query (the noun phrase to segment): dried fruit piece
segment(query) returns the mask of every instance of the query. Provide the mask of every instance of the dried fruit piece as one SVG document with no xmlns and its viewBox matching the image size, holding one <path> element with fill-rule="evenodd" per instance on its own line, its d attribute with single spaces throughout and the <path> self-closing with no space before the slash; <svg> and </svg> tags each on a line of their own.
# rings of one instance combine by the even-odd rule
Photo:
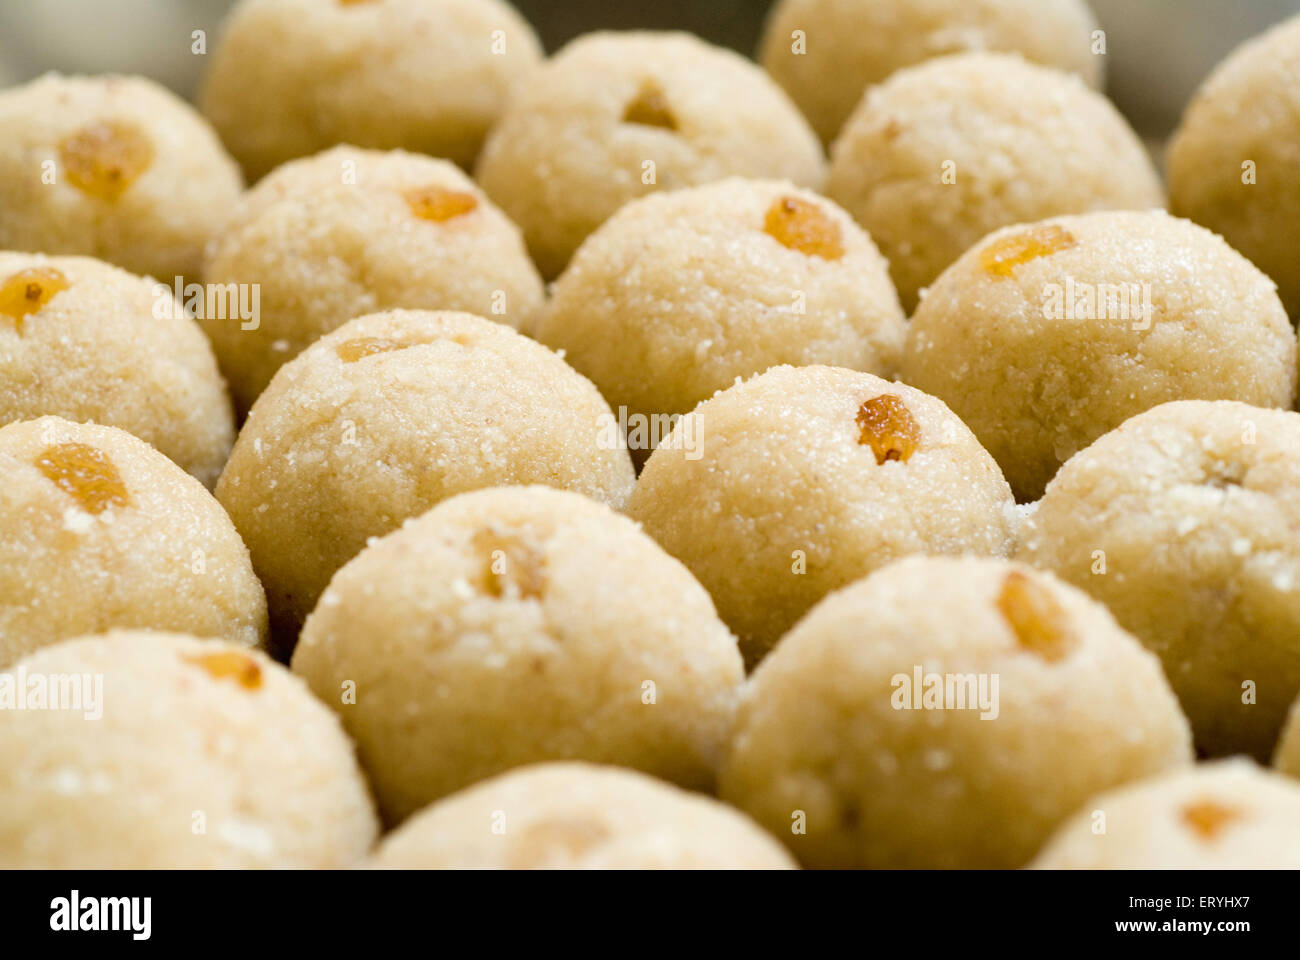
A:
<svg viewBox="0 0 1300 960">
<path fill-rule="evenodd" d="M 646 80 L 641 86 L 636 96 L 626 105 L 623 116 L 623 122 L 656 127 L 675 131 L 679 130 L 677 120 L 672 110 L 665 93 L 654 80 Z"/>
<path fill-rule="evenodd" d="M 478 207 L 478 199 L 471 193 L 447 189 L 439 186 L 427 186 L 408 190 L 403 194 L 413 214 L 422 219 L 432 222 L 441 223 L 472 212 Z"/>
<path fill-rule="evenodd" d="M 63 272 L 51 267 L 36 267 L 22 270 L 10 276 L 0 287 L 0 312 L 11 318 L 17 331 L 21 334 L 26 316 L 38 313 L 57 294 L 70 286 Z"/>
<path fill-rule="evenodd" d="M 1020 571 L 1012 571 L 1006 576 L 997 600 L 998 609 L 1013 631 L 1022 647 L 1050 662 L 1056 662 L 1068 655 L 1075 645 L 1075 640 L 1069 628 L 1067 615 L 1050 591 Z"/>
<path fill-rule="evenodd" d="M 1240 819 L 1241 815 L 1238 810 L 1225 806 L 1211 799 L 1204 799 L 1183 807 L 1182 816 L 1185 823 L 1204 840 L 1213 840 L 1232 821 Z"/>
<path fill-rule="evenodd" d="M 153 143 L 134 125 L 118 121 L 100 121 L 85 127 L 65 138 L 60 145 L 60 158 L 70 183 L 87 194 L 111 201 L 117 200 L 150 166 L 154 157 Z"/>
<path fill-rule="evenodd" d="M 130 502 L 127 489 L 117 469 L 102 451 L 83 443 L 69 442 L 46 448 L 33 463 L 47 479 L 76 500 L 81 508 L 90 514 L 98 515 L 111 506 L 126 507 Z"/>
<path fill-rule="evenodd" d="M 250 690 L 260 689 L 263 681 L 261 668 L 253 658 L 235 651 L 219 651 L 212 653 L 187 655 L 182 658 L 187 662 L 199 666 L 208 672 L 215 679 L 232 679 L 245 689 Z"/>
<path fill-rule="evenodd" d="M 544 564 L 541 555 L 516 532 L 493 528 L 485 528 L 476 532 L 473 538 L 473 546 L 485 559 L 482 584 L 484 591 L 494 598 L 541 598 L 545 587 Z"/>
<path fill-rule="evenodd" d="M 610 837 L 609 830 L 602 824 L 588 819 L 556 817 L 528 824 L 524 830 L 519 843 L 510 851 L 510 866 L 518 868 L 525 868 L 556 861 L 573 861 Z"/>
<path fill-rule="evenodd" d="M 411 347 L 411 342 L 379 337 L 362 337 L 346 341 L 336 346 L 336 353 L 344 362 L 351 363 L 376 354 L 401 350 Z"/>
<path fill-rule="evenodd" d="M 1031 261 L 1074 247 L 1077 242 L 1074 236 L 1060 226 L 1049 225 L 1034 228 L 1004 237 L 989 245 L 981 252 L 980 259 L 983 269 L 991 275 L 1001 278 L 1011 278 L 1016 268 Z"/>
<path fill-rule="evenodd" d="M 882 465 L 888 461 L 907 462 L 922 442 L 920 427 L 901 398 L 891 394 L 882 394 L 863 403 L 857 412 L 856 423 L 860 429 L 859 444 L 870 445 L 878 463 Z"/>
<path fill-rule="evenodd" d="M 764 231 L 786 247 L 809 256 L 815 256 L 830 261 L 840 260 L 845 253 L 839 224 L 828 216 L 820 205 L 796 197 L 781 197 L 767 210 Z"/>
</svg>

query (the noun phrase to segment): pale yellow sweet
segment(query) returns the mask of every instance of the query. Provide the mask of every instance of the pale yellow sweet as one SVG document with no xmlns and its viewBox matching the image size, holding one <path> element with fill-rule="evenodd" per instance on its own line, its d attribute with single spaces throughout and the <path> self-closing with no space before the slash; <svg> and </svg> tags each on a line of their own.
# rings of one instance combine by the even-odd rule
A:
<svg viewBox="0 0 1300 960">
<path fill-rule="evenodd" d="M 1028 63 L 1013 55 L 977 53 L 933 60 L 900 72 L 867 93 L 833 146 L 827 192 L 868 230 L 889 261 L 904 307 L 914 310 L 923 290 L 978 240 L 998 228 L 1057 216 L 1112 209 L 1146 209 L 1164 206 L 1163 189 L 1145 147 L 1113 105 L 1073 76 Z"/>
<path fill-rule="evenodd" d="M 1009 228 L 986 238 L 942 275 L 911 320 L 902 369 L 902 379 L 945 400 L 997 459 L 1020 500 L 1036 500 L 1063 462 L 1126 419 L 1164 402 L 1180 400 L 1236 400 L 1267 407 L 1291 407 L 1296 383 L 1296 338 L 1271 281 L 1220 238 L 1193 224 L 1158 211 L 1098 213 Z"/>
<path fill-rule="evenodd" d="M 1122 624 L 1158 654 L 1191 722 L 1199 749 L 1210 756 L 1246 752 L 1264 761 L 1272 754 L 1288 710 L 1300 690 L 1300 547 L 1293 532 L 1300 527 L 1300 415 L 1228 402 L 1187 402 L 1162 405 L 1130 420 L 1067 462 L 1022 530 L 1019 558 L 1052 571 L 1103 601 Z"/>
<path fill-rule="evenodd" d="M 601 445 L 602 422 L 613 416 L 594 386 L 546 348 L 498 323 L 461 313 L 395 310 L 354 319 L 321 339 L 281 370 L 249 415 L 217 487 L 217 495 L 245 539 L 268 594 L 273 624 L 290 641 L 336 570 L 363 549 L 370 537 L 382 536 L 451 495 L 489 486 L 536 483 L 570 489 L 621 508 L 635 479 L 628 451 L 617 444 Z"/>
<path fill-rule="evenodd" d="M 898 70 L 939 56 L 978 51 L 1017 52 L 1030 61 L 1081 75 L 1091 87 L 1100 88 L 1104 77 L 1104 57 L 1093 53 L 1096 20 L 1084 0 L 781 0 L 773 9 L 766 24 L 759 54 L 765 68 L 796 102 L 823 140 L 830 144 L 867 89 Z"/>
<path fill-rule="evenodd" d="M 231 311 L 203 320 L 238 406 L 248 409 L 279 367 L 321 336 L 356 316 L 393 308 L 465 310 L 518 328 L 544 301 L 542 282 L 526 251 L 519 231 L 469 178 L 449 162 L 399 151 L 385 152 L 339 147 L 284 165 L 249 191 L 231 213 L 228 225 L 207 250 L 203 279 L 224 288 L 235 283 L 257 291 L 257 314 L 251 321 Z"/>
<path fill-rule="evenodd" d="M 1293 319 L 1300 319 L 1300 266 L 1294 253 L 1300 246 L 1300 17 L 1294 17 L 1241 47 L 1217 68 L 1190 103 L 1168 150 L 1168 170 L 1172 209 L 1223 235 L 1227 240 L 1278 283 L 1282 297 Z"/>
<path fill-rule="evenodd" d="M 487 132 L 520 84 L 525 82 L 542 58 L 541 46 L 528 23 L 504 0 L 243 0 L 230 12 L 215 46 L 201 96 L 202 107 L 252 180 L 280 164 L 342 142 L 376 148 L 403 148 L 449 159 L 467 168 L 472 165 Z"/>
<path fill-rule="evenodd" d="M 1031 865 L 1036 869 L 1106 870 L 1221 870 L 1300 869 L 1300 788 L 1292 781 L 1260 769 L 1246 759 L 1210 763 L 1127 786 L 1096 796 L 1059 830 Z"/>
<path fill-rule="evenodd" d="M 817 190 L 825 178 L 825 162 L 820 143 L 788 97 L 759 68 L 741 56 L 683 33 L 599 32 L 578 38 L 556 54 L 519 92 L 487 139 L 475 173 L 487 193 L 522 227 L 533 257 L 546 277 L 558 276 L 583 239 L 627 201 L 654 191 L 701 184 L 731 176 L 783 179 Z"/>
<path fill-rule="evenodd" d="M 1273 765 L 1281 773 L 1300 779 L 1300 698 L 1293 705 L 1282 730 L 1273 758 Z"/>
<path fill-rule="evenodd" d="M 121 427 L 152 445 L 211 489 L 233 445 L 235 431 L 231 405 L 208 340 L 192 319 L 185 316 L 170 289 L 87 257 L 57 257 L 0 251 L 0 425 L 52 413 L 77 422 L 91 421 Z"/>
<path fill-rule="evenodd" d="M 554 288 L 551 300 L 527 333 L 563 352 L 567 361 L 593 380 L 614 407 L 626 407 L 629 415 L 682 414 L 736 380 L 778 365 L 829 364 L 892 377 L 900 359 L 907 326 L 884 261 L 869 237 L 835 204 L 789 183 L 734 179 L 631 201 L 587 239 Z"/>
<path fill-rule="evenodd" d="M 334 706 L 357 745 L 386 819 L 396 823 L 428 803 L 512 767 L 545 760 L 578 759 L 633 767 L 692 788 L 709 789 L 727 737 L 737 689 L 745 674 L 735 640 L 716 615 L 711 599 L 687 571 L 625 517 L 578 494 L 541 487 L 502 487 L 455 496 L 369 547 L 336 573 L 305 626 L 291 663 L 322 700 Z"/>
<path fill-rule="evenodd" d="M 1015 868 L 1027 863 L 1057 824 L 1098 791 L 1191 761 L 1190 731 L 1155 657 L 1118 626 L 1104 607 L 1047 574 L 998 560 L 911 557 L 827 597 L 780 642 L 746 684 L 728 757 L 720 777 L 720 795 L 766 825 L 807 867 L 938 868 Z"/>
<path fill-rule="evenodd" d="M 0 666 L 63 639 L 119 627 L 177 631 L 220 638 L 245 646 L 261 645 L 267 634 L 266 601 L 243 543 L 221 506 L 200 483 L 146 443 L 118 428 L 74 423 L 52 416 L 0 426 Z"/>
<path fill-rule="evenodd" d="M 1014 505 L 1010 490 L 992 458 L 942 402 L 904 385 L 841 368 L 780 366 L 736 386 L 701 404 L 649 458 L 627 510 L 660 544 L 686 564 L 710 592 L 723 619 L 739 637 L 748 662 L 756 662 L 818 599 L 893 560 L 911 553 L 1005 555 L 1013 548 Z"/>
<path fill-rule="evenodd" d="M 322 868 L 347 866 L 367 855 L 376 838 L 378 822 L 352 747 L 335 717 L 294 676 L 262 654 L 215 641 L 165 633 L 115 631 L 106 635 L 69 640 L 27 657 L 0 676 L 0 688 L 27 692 L 26 709 L 0 709 L 0 869 Z M 30 709 L 36 686 L 69 698 Z"/>
<path fill-rule="evenodd" d="M 527 767 L 475 785 L 427 808 L 385 838 L 370 862 L 373 867 L 397 869 L 788 869 L 795 865 L 778 843 L 737 811 L 704 796 L 687 792 L 634 771 L 579 763 L 551 763 Z"/>
<path fill-rule="evenodd" d="M 226 154 L 211 127 L 191 107 L 160 86 L 144 78 L 116 76 L 72 77 L 49 74 L 24 85 L 0 91 L 0 249 L 93 256 L 171 284 L 176 276 L 197 279 L 204 243 L 217 230 L 243 187 L 238 168 Z"/>
</svg>

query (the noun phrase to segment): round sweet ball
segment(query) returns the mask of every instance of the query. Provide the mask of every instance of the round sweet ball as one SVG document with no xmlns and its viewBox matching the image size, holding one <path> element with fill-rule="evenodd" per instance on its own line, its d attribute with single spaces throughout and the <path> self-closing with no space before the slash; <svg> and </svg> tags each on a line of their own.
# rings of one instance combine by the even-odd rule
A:
<svg viewBox="0 0 1300 960">
<path fill-rule="evenodd" d="M 826 594 L 910 553 L 1005 555 L 1013 548 L 1014 501 L 998 467 L 966 427 L 939 401 L 905 385 L 841 368 L 781 366 L 721 392 L 681 420 L 648 460 L 627 509 L 660 544 L 689 567 L 712 596 L 724 621 L 738 636 L 748 663 L 757 662 L 795 622 Z"/>
<path fill-rule="evenodd" d="M 912 557 L 896 563 L 826 598 L 779 643 L 746 684 L 719 793 L 770 829 L 807 867 L 932 868 L 1018 868 L 1030 860 L 1057 824 L 1102 790 L 1192 761 L 1189 727 L 1156 659 L 1118 625 L 1104 607 L 1050 575 L 995 559 Z"/>
<path fill-rule="evenodd" d="M 187 632 L 252 647 L 264 642 L 267 631 L 266 601 L 243 543 L 221 506 L 201 484 L 147 444 L 119 428 L 82 424 L 48 416 L 0 427 L 0 666 L 63 639 L 118 627 Z"/>
<path fill-rule="evenodd" d="M 1102 86 L 1104 57 L 1093 54 L 1096 20 L 1083 0 L 902 0 L 780 0 L 766 23 L 759 56 L 768 73 L 790 94 L 824 141 L 830 144 L 867 89 L 898 70 L 935 57 L 973 51 L 1015 51 L 1031 61 L 1081 75 L 1094 89 Z"/>
<path fill-rule="evenodd" d="M 210 289 L 231 291 L 245 309 L 205 311 L 202 319 L 239 407 L 247 411 L 279 367 L 324 334 L 357 316 L 392 308 L 465 310 L 517 328 L 544 302 L 543 284 L 525 249 L 520 232 L 465 174 L 448 162 L 398 151 L 382 152 L 340 147 L 281 167 L 246 194 L 232 213 L 229 225 L 209 248 L 203 275 Z"/>
<path fill-rule="evenodd" d="M 1030 866 L 1038 869 L 1193 870 L 1300 869 L 1300 785 L 1260 768 L 1245 758 L 1205 764 L 1113 790 L 1093 799 L 1057 832 Z"/>
<path fill-rule="evenodd" d="M 457 495 L 369 547 L 336 574 L 306 624 L 291 663 L 322 700 L 335 706 L 357 745 L 387 820 L 395 822 L 447 794 L 515 766 L 546 760 L 579 759 L 633 767 L 692 788 L 709 789 L 726 740 L 743 665 L 735 640 L 717 617 L 712 602 L 690 573 L 626 518 L 575 493 L 540 487 L 503 487 Z"/>
<path fill-rule="evenodd" d="M 1290 706 L 1300 690 L 1300 548 L 1292 531 L 1300 527 L 1300 414 L 1260 409 L 1233 402 L 1185 402 L 1162 405 L 1127 422 L 1066 463 L 1021 531 L 1020 559 L 1053 571 L 1105 603 L 1122 624 L 1158 654 L 1191 722 L 1199 749 L 1209 756 L 1248 752 L 1264 762 L 1271 755 Z"/>
<path fill-rule="evenodd" d="M 555 286 L 551 300 L 528 333 L 564 353 L 565 359 L 592 380 L 614 407 L 626 407 L 630 416 L 681 415 L 736 380 L 778 365 L 835 365 L 892 377 L 900 359 L 907 324 L 888 274 L 888 266 L 868 236 L 835 204 L 789 183 L 732 179 L 704 186 L 653 195 L 628 203 L 587 239 Z"/>
<path fill-rule="evenodd" d="M 578 38 L 560 51 L 521 89 L 489 136 L 475 172 L 481 185 L 523 229 L 532 255 L 546 277 L 558 276 L 583 239 L 626 202 L 653 191 L 697 185 L 731 176 L 784 179 L 816 190 L 824 181 L 825 161 L 820 143 L 790 100 L 762 70 L 744 58 L 683 33 L 601 32 Z"/>
<path fill-rule="evenodd" d="M 998 461 L 1020 500 L 1035 501 L 1065 460 L 1129 418 L 1162 403 L 1180 400 L 1236 400 L 1265 407 L 1291 407 L 1296 383 L 1296 338 L 1271 281 L 1218 237 L 1188 221 L 1151 211 L 1098 213 L 1009 228 L 987 238 L 946 271 L 930 291 L 911 321 L 902 368 L 902 379 L 943 399 L 971 428 Z"/>
<path fill-rule="evenodd" d="M 377 837 L 377 819 L 352 747 L 335 717 L 291 673 L 262 654 L 220 642 L 167 633 L 115 631 L 106 635 L 73 639 L 30 655 L 0 675 L 0 698 L 13 697 L 11 708 L 0 710 L 0 792 L 0 867 L 7 869 L 325 868 L 347 866 L 366 856 Z"/>
<path fill-rule="evenodd" d="M 245 539 L 268 594 L 273 625 L 292 638 L 335 572 L 368 543 L 452 495 L 485 487 L 534 483 L 569 489 L 622 508 L 636 479 L 626 448 L 604 440 L 613 414 L 594 386 L 546 348 L 500 324 L 464 313 L 396 310 L 355 319 L 326 336 L 282 369 L 250 413 L 217 486 L 217 495 Z"/>
<path fill-rule="evenodd" d="M 205 243 L 225 218 L 243 188 L 240 173 L 207 123 L 190 106 L 151 80 L 125 76 L 73 77 L 48 74 L 25 85 L 0 91 L 0 248 L 93 256 L 171 284 L 176 277 L 197 278 Z"/>
<path fill-rule="evenodd" d="M 121 427 L 152 445 L 210 488 L 214 485 L 233 443 L 235 432 L 231 405 L 208 340 L 166 288 L 91 258 L 0 252 L 0 424 L 54 414 L 77 422 L 90 421 Z"/>
<path fill-rule="evenodd" d="M 1113 209 L 1146 209 L 1164 206 L 1162 187 L 1145 147 L 1113 105 L 1075 77 L 1003 54 L 971 54 L 941 58 L 903 71 L 868 92 L 833 147 L 827 193 L 867 228 L 888 259 L 904 306 L 914 310 L 925 289 L 969 248 L 995 229 L 1054 216 Z"/>
<path fill-rule="evenodd" d="M 543 58 L 539 41 L 527 22 L 504 0 L 241 0 L 226 20 L 201 92 L 201 106 L 252 180 L 282 163 L 342 142 L 383 149 L 403 148 L 449 159 L 466 168 L 473 164 L 487 132 L 515 91 Z"/>
<path fill-rule="evenodd" d="M 691 793 L 631 770 L 573 762 L 539 764 L 501 775 L 457 793 L 419 813 L 385 838 L 370 862 L 373 867 L 397 869 L 784 869 L 795 866 L 781 845 L 742 814 L 710 798 Z"/>
<path fill-rule="evenodd" d="M 1290 315 L 1300 320 L 1300 267 L 1294 253 L 1300 246 L 1300 18 L 1296 16 L 1243 46 L 1216 69 L 1190 104 L 1169 147 L 1167 159 L 1172 209 L 1219 233 L 1277 282 Z"/>
</svg>

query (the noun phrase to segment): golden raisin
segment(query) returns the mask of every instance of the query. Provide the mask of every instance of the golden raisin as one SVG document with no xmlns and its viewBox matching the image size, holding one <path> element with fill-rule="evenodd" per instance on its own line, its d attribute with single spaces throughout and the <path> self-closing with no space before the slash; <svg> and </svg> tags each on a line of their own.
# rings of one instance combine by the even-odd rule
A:
<svg viewBox="0 0 1300 960">
<path fill-rule="evenodd" d="M 602 824 L 592 820 L 574 817 L 557 816 L 528 824 L 509 854 L 510 867 L 524 868 L 551 863 L 570 861 L 582 856 L 609 838 L 609 830 Z"/>
<path fill-rule="evenodd" d="M 68 178 L 73 185 L 87 194 L 111 201 L 118 199 L 150 166 L 154 157 L 153 144 L 136 126 L 118 121 L 103 121 L 86 126 L 64 139 L 60 145 L 60 157 Z"/>
<path fill-rule="evenodd" d="M 127 506 L 130 502 L 127 489 L 117 469 L 102 451 L 83 443 L 69 442 L 46 448 L 33 463 L 44 476 L 76 500 L 81 508 L 91 514 L 99 514 L 111 506 Z"/>
<path fill-rule="evenodd" d="M 1240 811 L 1221 805 L 1214 800 L 1204 799 L 1184 807 L 1182 811 L 1183 822 L 1205 840 L 1212 840 L 1231 822 L 1240 818 Z"/>
<path fill-rule="evenodd" d="M 336 346 L 336 353 L 344 362 L 351 363 L 376 354 L 401 350 L 409 348 L 412 344 L 408 342 L 382 337 L 362 337 L 346 341 Z"/>
<path fill-rule="evenodd" d="M 922 442 L 920 427 L 901 398 L 891 394 L 883 394 L 862 403 L 855 420 L 860 429 L 859 444 L 870 445 L 878 463 L 882 465 L 888 461 L 907 462 Z"/>
<path fill-rule="evenodd" d="M 63 273 L 53 267 L 37 267 L 22 270 L 12 275 L 0 285 L 0 312 L 10 317 L 16 328 L 21 334 L 26 317 L 40 312 L 49 301 L 60 292 L 67 289 L 69 285 Z"/>
<path fill-rule="evenodd" d="M 260 689 L 263 681 L 261 668 L 253 658 L 236 651 L 219 651 L 211 653 L 188 655 L 182 657 L 185 661 L 203 668 L 215 679 L 232 679 L 240 686 L 248 690 Z"/>
<path fill-rule="evenodd" d="M 539 553 L 515 532 L 489 528 L 477 531 L 473 538 L 474 549 L 485 557 L 483 588 L 491 597 L 541 598 L 545 587 L 543 560 Z"/>
<path fill-rule="evenodd" d="M 1000 278 L 1011 278 L 1016 268 L 1031 261 L 1074 247 L 1077 241 L 1068 231 L 1055 224 L 1031 229 L 1004 237 L 986 247 L 981 253 L 980 262 L 986 272 Z"/>
<path fill-rule="evenodd" d="M 623 116 L 623 122 L 662 128 L 674 131 L 678 130 L 678 122 L 662 89 L 654 80 L 647 80 L 641 86 L 636 96 L 626 105 Z"/>
<path fill-rule="evenodd" d="M 793 197 L 781 197 L 767 210 L 764 231 L 786 247 L 809 256 L 816 256 L 829 261 L 840 260 L 844 255 L 840 226 L 828 216 L 820 205 Z"/>
<path fill-rule="evenodd" d="M 1050 662 L 1055 662 L 1064 658 L 1074 646 L 1074 639 L 1069 629 L 1067 615 L 1050 591 L 1020 571 L 1012 571 L 1006 576 L 997 600 L 998 610 L 1015 633 L 1017 640 L 1022 647 Z"/>
<path fill-rule="evenodd" d="M 478 200 L 472 193 L 452 190 L 437 186 L 428 186 L 405 191 L 404 196 L 413 214 L 422 219 L 433 222 L 441 223 L 472 212 L 477 208 Z"/>
</svg>

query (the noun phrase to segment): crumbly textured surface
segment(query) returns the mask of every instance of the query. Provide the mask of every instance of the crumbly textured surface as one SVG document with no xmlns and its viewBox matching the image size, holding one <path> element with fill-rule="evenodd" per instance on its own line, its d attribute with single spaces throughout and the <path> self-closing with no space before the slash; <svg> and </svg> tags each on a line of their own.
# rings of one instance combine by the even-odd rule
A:
<svg viewBox="0 0 1300 960">
<path fill-rule="evenodd" d="M 583 239 L 627 201 L 653 191 L 696 185 L 732 176 L 786 179 L 815 190 L 822 185 L 826 167 L 820 143 L 787 96 L 759 68 L 744 58 L 683 33 L 597 32 L 577 39 L 560 51 L 521 88 L 486 142 L 475 175 L 491 197 L 523 228 L 532 255 L 546 277 L 558 276 Z"/>
<path fill-rule="evenodd" d="M 119 76 L 71 77 L 49 74 L 29 83 L 0 92 L 0 249 L 94 256 L 171 284 L 177 275 L 197 280 L 204 243 L 221 224 L 242 189 L 240 173 L 205 120 L 183 101 L 149 79 Z M 55 182 L 44 182 L 52 169 Z"/>
<path fill-rule="evenodd" d="M 435 804 L 386 837 L 370 863 L 379 868 L 420 869 L 786 869 L 794 865 L 780 845 L 740 813 L 709 798 L 687 792 L 633 771 L 576 763 L 553 763 L 533 766 L 493 778 Z"/>
<path fill-rule="evenodd" d="M 889 261 L 904 307 L 914 309 L 924 289 L 970 247 L 995 229 L 1056 216 L 1112 209 L 1146 209 L 1164 206 L 1163 189 L 1145 147 L 1115 107 L 1075 77 L 1003 54 L 970 54 L 933 60 L 901 72 L 868 92 L 833 147 L 827 192 L 868 230 Z"/>
<path fill-rule="evenodd" d="M 154 309 L 161 302 L 154 283 L 90 258 L 0 252 L 0 425 L 50 414 L 79 422 L 92 421 L 122 428 L 151 444 L 210 488 L 214 485 L 234 441 L 235 432 L 230 401 L 207 338 L 178 305 L 168 312 Z"/>
<path fill-rule="evenodd" d="M 381 2 L 341 2 L 337 0 L 241 0 L 225 22 L 201 96 L 202 107 L 252 180 L 280 164 L 342 142 L 376 148 L 404 148 L 450 159 L 466 168 L 473 164 L 485 136 L 516 88 L 530 76 L 543 54 L 531 26 L 503 0 L 385 0 Z"/>
<path fill-rule="evenodd" d="M 88 720 L 86 709 L 0 709 L 0 796 L 0 869 L 322 868 L 347 866 L 367 855 L 377 836 L 377 819 L 352 748 L 335 717 L 289 672 L 259 652 L 176 634 L 116 631 L 103 636 L 74 639 L 31 655 L 11 668 L 12 680 L 63 677 L 89 692 L 100 682 L 98 717 Z"/>
<path fill-rule="evenodd" d="M 723 619 L 739 637 L 748 662 L 756 662 L 818 599 L 893 560 L 911 553 L 1005 555 L 1013 548 L 1014 505 L 1010 490 L 992 458 L 943 403 L 912 388 L 867 374 L 836 368 L 782 366 L 737 385 L 700 405 L 676 431 L 695 430 L 695 442 L 662 444 L 648 460 L 627 510 L 660 544 L 686 564 L 710 592 Z"/>
<path fill-rule="evenodd" d="M 1271 281 L 1218 237 L 1189 222 L 1153 211 L 1100 213 L 1008 228 L 986 239 L 956 262 L 931 289 L 910 323 L 902 379 L 945 400 L 995 456 L 1020 500 L 1036 500 L 1064 461 L 1131 417 L 1164 402 L 1180 400 L 1235 400 L 1267 407 L 1291 408 L 1296 382 L 1296 338 Z"/>
<path fill-rule="evenodd" d="M 892 377 L 901 357 L 906 322 L 888 274 L 888 266 L 869 237 L 835 204 L 786 182 L 733 180 L 655 195 L 630 202 L 587 239 L 557 284 L 545 310 L 527 332 L 564 353 L 566 360 L 592 380 L 614 407 L 626 406 L 630 414 L 681 414 L 735 381 L 781 364 L 828 364 Z"/>
<path fill-rule="evenodd" d="M 50 416 L 0 427 L 0 666 L 62 639 L 117 627 L 181 631 L 255 647 L 265 640 L 267 629 L 266 599 L 252 568 L 247 550 L 224 511 L 201 484 L 144 442 L 117 428 L 75 423 Z"/>
<path fill-rule="evenodd" d="M 467 176 L 449 162 L 399 151 L 381 152 L 340 147 L 284 166 L 247 192 L 233 212 L 228 226 L 209 248 L 203 278 L 210 284 L 258 284 L 260 313 L 255 330 L 239 316 L 209 318 L 204 321 L 239 408 L 249 408 L 278 368 L 324 334 L 357 316 L 394 308 L 465 310 L 517 328 L 544 302 L 542 280 L 527 255 L 520 232 Z"/>
<path fill-rule="evenodd" d="M 371 537 L 381 536 L 453 494 L 491 486 L 536 483 L 570 489 L 620 508 L 628 500 L 635 477 L 627 450 L 597 446 L 602 419 L 613 416 L 594 386 L 549 350 L 502 325 L 466 314 L 398 310 L 357 318 L 324 337 L 281 370 L 251 411 L 217 487 L 217 495 L 249 545 L 254 565 L 267 590 L 274 626 L 295 634 L 336 570 L 359 552 Z"/>
<path fill-rule="evenodd" d="M 1292 18 L 1243 46 L 1217 68 L 1191 102 L 1167 152 L 1172 210 L 1219 233 L 1277 282 L 1291 316 L 1300 320 L 1300 267 L 1294 252 L 1300 248 L 1300 83 L 1300 17 Z"/>
<path fill-rule="evenodd" d="M 684 568 L 626 518 L 577 494 L 540 487 L 481 490 L 453 498 L 369 547 L 336 574 L 305 626 L 292 665 L 322 699 L 336 708 L 357 745 L 386 817 L 395 823 L 431 801 L 514 766 L 545 760 L 582 759 L 637 768 L 692 788 L 709 789 L 726 740 L 743 665 L 735 640 L 718 618 L 708 595 Z M 341 699 L 346 682 L 355 682 L 355 703 Z"/>
<path fill-rule="evenodd" d="M 795 101 L 824 141 L 830 144 L 868 88 L 898 70 L 935 57 L 977 51 L 1017 52 L 1030 61 L 1080 74 L 1094 89 L 1103 86 L 1104 57 L 1092 54 L 1093 33 L 1098 24 L 1084 0 L 780 0 L 768 19 L 759 53 L 762 64 Z"/>
<path fill-rule="evenodd" d="M 1104 607 L 1047 574 L 997 560 L 917 557 L 893 565 L 827 598 L 788 634 L 752 676 L 743 694 L 730 753 L 720 777 L 720 794 L 767 826 L 808 867 L 935 868 L 1017 868 L 1027 863 L 1056 825 L 1098 791 L 1191 761 L 1190 731 L 1157 661 L 1116 624 Z M 934 709 L 920 708 L 927 675 L 972 679 L 969 701 L 938 700 Z M 795 811 L 804 812 L 806 833 L 792 832 Z M 976 688 L 994 676 L 998 687 L 986 685 L 983 705 Z"/>
<path fill-rule="evenodd" d="M 1128 786 L 1098 796 L 1056 833 L 1031 866 L 1040 869 L 1215 870 L 1300 869 L 1300 788 L 1294 782 L 1260 769 L 1246 759 L 1211 763 Z M 1098 814 L 1105 816 L 1105 832 L 1095 830 Z"/>
<path fill-rule="evenodd" d="M 1227 402 L 1167 403 L 1129 421 L 1066 463 L 1021 531 L 1020 559 L 1055 572 L 1107 604 L 1118 620 L 1162 658 L 1166 671 L 1192 723 L 1198 748 L 1212 756 L 1246 752 L 1264 761 L 1271 755 L 1288 709 L 1300 690 L 1300 551 L 1294 533 L 1300 526 L 1300 415 Z"/>
</svg>

